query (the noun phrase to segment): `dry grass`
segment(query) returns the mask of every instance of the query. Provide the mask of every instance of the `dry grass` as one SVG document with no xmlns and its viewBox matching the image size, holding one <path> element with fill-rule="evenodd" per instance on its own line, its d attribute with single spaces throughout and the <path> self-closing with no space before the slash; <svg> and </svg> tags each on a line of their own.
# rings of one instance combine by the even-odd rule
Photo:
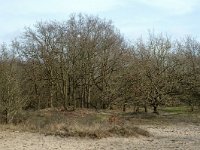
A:
<svg viewBox="0 0 200 150">
<path fill-rule="evenodd" d="M 63 124 L 57 125 L 52 128 L 54 129 L 49 132 L 45 133 L 48 135 L 57 135 L 63 137 L 67 137 L 71 136 L 80 137 L 99 138 L 97 139 L 103 138 L 116 136 L 114 137 L 125 137 L 136 136 L 134 137 L 143 136 L 150 136 L 149 132 L 146 131 L 138 127 L 124 126 L 115 125 L 111 125 L 105 126 L 105 124 L 97 124 L 97 123 L 90 126 L 82 125 L 77 123 L 72 126 L 67 126 Z"/>
<path fill-rule="evenodd" d="M 54 109 L 48 109 L 37 111 L 24 112 L 20 115 L 15 118 L 15 124 L 3 125 L 0 126 L 1 129 L 17 130 L 21 131 L 38 132 L 47 135 L 54 135 L 64 137 L 72 136 L 75 137 L 103 138 L 113 136 L 117 137 L 142 136 L 150 136 L 149 132 L 142 129 L 137 126 L 147 124 L 154 125 L 175 124 L 183 122 L 191 124 L 191 123 L 200 125 L 200 113 L 181 112 L 178 108 L 175 109 L 169 108 L 161 111 L 160 116 L 152 113 L 122 113 L 114 111 L 103 111 L 98 113 L 93 110 L 83 109 L 78 110 L 69 112 L 67 111 L 62 111 Z"/>
<path fill-rule="evenodd" d="M 34 132 L 38 132 L 47 135 L 54 135 L 64 137 L 68 137 L 70 136 L 77 137 L 102 138 L 114 136 L 118 137 L 141 136 L 151 136 L 148 132 L 135 126 L 128 121 L 123 118 L 119 117 L 118 118 L 118 114 L 107 112 L 98 113 L 93 110 L 77 110 L 73 112 L 63 112 L 58 110 L 54 110 L 48 109 L 49 110 L 44 110 L 32 112 L 24 112 L 23 114 L 19 115 L 19 119 L 16 118 L 16 124 L 8 125 L 2 125 L 0 128 L 5 129 L 25 131 Z M 20 119 L 23 118 L 23 120 Z"/>
</svg>

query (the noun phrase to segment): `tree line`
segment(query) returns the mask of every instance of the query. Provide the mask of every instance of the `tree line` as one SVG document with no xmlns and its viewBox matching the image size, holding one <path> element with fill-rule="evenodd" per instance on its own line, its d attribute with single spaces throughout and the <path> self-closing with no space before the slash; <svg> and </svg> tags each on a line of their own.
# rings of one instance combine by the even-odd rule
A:
<svg viewBox="0 0 200 150">
<path fill-rule="evenodd" d="M 121 108 L 124 112 L 127 107 L 134 106 L 137 112 L 138 107 L 143 107 L 146 112 L 148 107 L 152 108 L 153 112 L 158 113 L 158 106 L 169 105 L 188 104 L 193 110 L 195 106 L 200 106 L 200 45 L 199 41 L 191 37 L 186 37 L 180 40 L 173 40 L 166 35 L 160 34 L 149 33 L 148 38 L 144 39 L 140 38 L 132 42 L 125 40 L 123 36 L 117 28 L 109 21 L 94 16 L 80 15 L 71 15 L 67 21 L 61 22 L 53 21 L 36 23 L 32 28 L 26 28 L 20 37 L 12 41 L 11 45 L 2 44 L 0 50 L 0 112 L 8 121 L 12 121 L 13 117 L 21 110 L 26 109 L 39 109 L 59 107 L 68 110 L 74 110 L 78 108 L 109 109 Z"/>
</svg>

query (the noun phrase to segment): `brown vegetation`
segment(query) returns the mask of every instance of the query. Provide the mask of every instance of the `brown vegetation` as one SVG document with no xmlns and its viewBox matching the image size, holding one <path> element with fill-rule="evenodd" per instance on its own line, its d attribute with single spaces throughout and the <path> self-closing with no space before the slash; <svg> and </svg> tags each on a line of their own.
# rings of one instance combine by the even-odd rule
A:
<svg viewBox="0 0 200 150">
<path fill-rule="evenodd" d="M 8 129 L 13 130 L 18 130 L 32 132 L 38 132 L 42 134 L 49 135 L 54 135 L 64 137 L 70 137 L 68 136 L 77 137 L 102 138 L 109 137 L 126 137 L 135 136 L 133 137 L 142 136 L 150 136 L 149 132 L 142 129 L 134 125 L 129 121 L 123 118 L 125 117 L 118 117 L 119 120 L 123 120 L 123 122 L 121 121 L 110 122 L 110 118 L 113 118 L 113 112 L 106 112 L 98 113 L 92 110 L 78 110 L 71 112 L 65 112 L 57 110 L 47 109 L 36 112 L 26 112 L 22 114 L 16 118 L 14 124 L 3 126 Z M 116 111 L 115 114 L 116 116 Z"/>
<path fill-rule="evenodd" d="M 9 45 L 3 44 L 0 49 L 0 119 L 1 123 L 7 123 L 22 124 L 30 129 L 44 131 L 58 130 L 58 134 L 85 136 L 104 137 L 114 134 L 128 136 L 134 134 L 139 134 L 146 135 L 146 132 L 131 125 L 127 125 L 123 117 L 121 118 L 119 113 L 111 114 L 111 116 L 95 115 L 90 114 L 91 110 L 95 112 L 99 112 L 103 110 L 121 110 L 125 112 L 128 110 L 135 110 L 138 114 L 142 108 L 145 112 L 143 116 L 153 118 L 155 114 L 159 114 L 159 106 L 190 106 L 191 110 L 199 109 L 200 103 L 199 99 L 200 95 L 200 45 L 198 41 L 190 37 L 180 40 L 172 40 L 167 36 L 161 34 L 157 35 L 150 33 L 148 39 L 139 39 L 131 43 L 126 41 L 121 34 L 114 26 L 111 21 L 107 21 L 99 18 L 80 14 L 81 15 L 73 15 L 65 22 L 42 22 L 38 23 L 32 28 L 27 28 L 21 36 Z M 154 112 L 153 116 L 147 111 Z M 76 127 L 76 121 L 78 121 L 78 125 Z M 62 122 L 63 118 L 66 122 Z"/>
</svg>

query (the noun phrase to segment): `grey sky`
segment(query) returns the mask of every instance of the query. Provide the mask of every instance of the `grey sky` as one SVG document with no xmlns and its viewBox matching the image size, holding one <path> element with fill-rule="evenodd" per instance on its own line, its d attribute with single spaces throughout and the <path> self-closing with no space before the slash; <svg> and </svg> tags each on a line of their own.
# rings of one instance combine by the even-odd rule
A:
<svg viewBox="0 0 200 150">
<path fill-rule="evenodd" d="M 111 19 L 116 27 L 124 34 L 126 38 L 133 39 L 137 38 L 142 35 L 145 36 L 148 32 L 149 29 L 158 32 L 163 32 L 178 38 L 187 35 L 191 35 L 195 37 L 199 37 L 200 31 L 200 0 L 0 0 L 0 43 L 9 41 L 20 34 L 25 26 L 30 26 L 38 21 L 55 20 L 61 21 L 63 20 L 67 20 L 71 13 L 82 13 L 94 15 L 97 15 L 102 18 Z"/>
</svg>

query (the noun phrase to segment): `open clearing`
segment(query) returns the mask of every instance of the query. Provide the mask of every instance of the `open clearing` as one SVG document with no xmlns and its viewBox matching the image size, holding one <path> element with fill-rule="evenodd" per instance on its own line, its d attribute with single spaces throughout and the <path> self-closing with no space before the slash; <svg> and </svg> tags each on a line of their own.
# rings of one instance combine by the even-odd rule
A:
<svg viewBox="0 0 200 150">
<path fill-rule="evenodd" d="M 112 137 L 100 139 L 79 138 L 70 137 L 68 138 L 63 138 L 56 136 L 47 136 L 37 133 L 33 133 L 12 131 L 8 130 L 0 132 L 0 149 L 3 150 L 61 150 L 65 149 L 74 150 L 93 150 L 97 149 L 106 150 L 117 149 L 115 150 L 130 149 L 130 150 L 137 149 L 141 150 L 142 149 L 150 149 L 154 150 L 157 149 L 162 150 L 162 149 L 193 150 L 200 150 L 200 126 L 193 124 L 179 123 L 181 124 L 163 126 L 159 125 L 144 125 L 140 127 L 146 129 L 154 136 L 148 137 L 138 137 L 122 138 Z"/>
</svg>

